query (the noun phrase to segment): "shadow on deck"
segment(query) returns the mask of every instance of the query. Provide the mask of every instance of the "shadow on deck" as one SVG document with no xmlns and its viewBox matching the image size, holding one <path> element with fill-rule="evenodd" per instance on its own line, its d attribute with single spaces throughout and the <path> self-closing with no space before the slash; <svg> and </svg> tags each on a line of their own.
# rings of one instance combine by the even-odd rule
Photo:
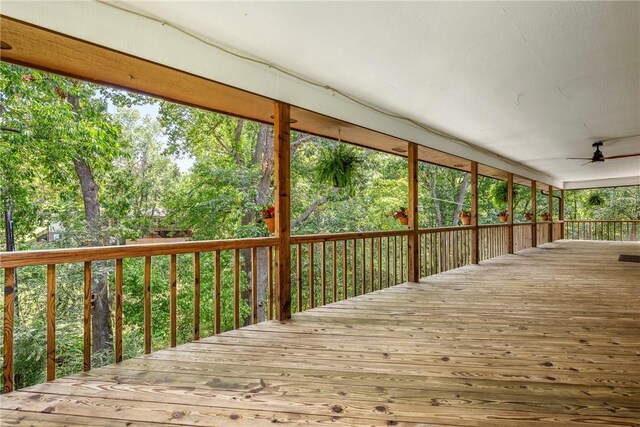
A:
<svg viewBox="0 0 640 427">
<path fill-rule="evenodd" d="M 393 425 L 424 423 L 431 425 L 500 425 L 515 426 L 557 424 L 639 425 L 640 415 L 640 319 L 637 308 L 640 295 L 640 264 L 617 262 L 619 254 L 640 255 L 639 243 L 561 241 L 426 278 L 419 284 L 404 284 L 297 314 L 286 323 L 270 321 L 80 374 L 2 395 L 2 425 L 60 424 L 73 425 L 270 425 L 274 424 Z"/>
</svg>

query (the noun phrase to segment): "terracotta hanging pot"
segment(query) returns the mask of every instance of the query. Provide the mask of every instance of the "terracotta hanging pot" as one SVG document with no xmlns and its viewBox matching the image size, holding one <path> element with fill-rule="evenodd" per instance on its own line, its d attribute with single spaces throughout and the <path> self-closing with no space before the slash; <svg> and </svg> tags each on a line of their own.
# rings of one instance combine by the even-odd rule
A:
<svg viewBox="0 0 640 427">
<path fill-rule="evenodd" d="M 499 222 L 504 223 L 506 223 L 508 218 L 508 216 L 504 215 L 500 215 L 499 217 L 498 215 Z"/>
<path fill-rule="evenodd" d="M 549 214 L 545 214 L 541 215 L 542 222 L 543 221 L 548 221 L 549 219 Z"/>
<path fill-rule="evenodd" d="M 264 221 L 267 227 L 268 232 L 270 233 L 274 233 L 275 229 L 275 218 L 264 218 Z"/>
<path fill-rule="evenodd" d="M 470 225 L 471 214 L 460 214 L 460 216 L 459 217 L 462 223 L 462 225 Z"/>
<path fill-rule="evenodd" d="M 401 225 L 408 225 L 408 217 L 400 217 L 398 218 L 399 220 Z"/>
</svg>

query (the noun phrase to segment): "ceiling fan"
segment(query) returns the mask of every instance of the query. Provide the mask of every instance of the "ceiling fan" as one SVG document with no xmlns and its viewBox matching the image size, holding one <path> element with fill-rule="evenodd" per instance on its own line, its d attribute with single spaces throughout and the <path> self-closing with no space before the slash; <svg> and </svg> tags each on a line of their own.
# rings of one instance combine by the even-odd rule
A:
<svg viewBox="0 0 640 427">
<path fill-rule="evenodd" d="M 603 146 L 604 142 L 610 142 L 637 137 L 639 135 L 634 135 L 634 136 L 622 138 L 618 138 L 606 140 L 601 140 L 593 143 L 592 146 L 596 149 L 591 158 L 568 158 L 566 159 L 579 160 L 590 160 L 581 166 L 593 163 L 600 163 L 606 160 L 631 157 L 640 156 L 640 152 L 635 153 L 623 154 L 619 155 L 605 156 L 599 148 Z"/>
</svg>

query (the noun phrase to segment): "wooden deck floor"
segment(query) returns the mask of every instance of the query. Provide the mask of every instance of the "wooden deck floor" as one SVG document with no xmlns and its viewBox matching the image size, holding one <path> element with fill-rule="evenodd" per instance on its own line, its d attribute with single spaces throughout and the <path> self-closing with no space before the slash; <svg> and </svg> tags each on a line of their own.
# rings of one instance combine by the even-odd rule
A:
<svg viewBox="0 0 640 427">
<path fill-rule="evenodd" d="M 175 425 L 271 425 L 275 423 L 324 425 L 480 425 L 531 426 L 567 424 L 640 425 L 640 264 L 617 262 L 620 253 L 640 255 L 640 245 L 631 243 L 559 242 L 431 277 L 418 284 L 406 284 L 299 314 L 287 323 L 268 322 L 203 340 L 8 394 L 1 398 L 2 425 Z"/>
</svg>

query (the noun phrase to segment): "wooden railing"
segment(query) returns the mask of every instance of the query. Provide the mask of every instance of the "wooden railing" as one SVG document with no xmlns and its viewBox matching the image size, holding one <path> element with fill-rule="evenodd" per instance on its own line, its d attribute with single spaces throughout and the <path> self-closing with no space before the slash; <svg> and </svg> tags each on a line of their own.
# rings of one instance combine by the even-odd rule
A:
<svg viewBox="0 0 640 427">
<path fill-rule="evenodd" d="M 153 258 L 169 255 L 169 298 L 170 346 L 176 346 L 177 324 L 177 254 L 193 254 L 193 340 L 200 339 L 201 262 L 203 253 L 212 253 L 211 261 L 214 274 L 213 318 L 213 333 L 221 333 L 221 252 L 232 251 L 233 289 L 233 328 L 240 328 L 240 301 L 241 297 L 240 278 L 240 250 L 251 250 L 252 287 L 251 318 L 253 323 L 257 322 L 257 291 L 256 286 L 257 252 L 259 248 L 268 248 L 268 276 L 267 299 L 273 308 L 272 288 L 273 284 L 272 249 L 279 241 L 275 238 L 244 239 L 122 246 L 30 251 L 2 253 L 0 265 L 5 274 L 3 362 L 3 392 L 13 390 L 14 351 L 13 347 L 15 294 L 14 281 L 18 267 L 46 266 L 47 293 L 46 336 L 47 345 L 46 376 L 48 381 L 55 379 L 56 365 L 56 271 L 57 265 L 69 263 L 83 263 L 83 326 L 83 364 L 85 372 L 91 369 L 91 322 L 93 261 L 112 261 L 115 282 L 115 317 L 114 354 L 115 362 L 123 361 L 123 260 L 131 258 L 144 258 L 143 289 L 143 330 L 144 354 L 152 351 L 151 309 L 152 299 L 151 278 Z"/>
<path fill-rule="evenodd" d="M 479 259 L 482 261 L 504 255 L 509 254 L 508 239 L 508 232 L 509 234 L 508 224 L 502 223 L 504 224 L 480 225 L 479 228 Z"/>
<path fill-rule="evenodd" d="M 640 220 L 613 221 L 601 220 L 564 220 L 564 239 L 587 240 L 629 241 L 639 241 Z"/>
<path fill-rule="evenodd" d="M 532 223 L 518 223 L 513 225 L 513 236 L 514 252 L 516 252 L 532 247 Z"/>
<path fill-rule="evenodd" d="M 19 268 L 33 266 L 46 266 L 47 299 L 47 380 L 55 379 L 56 368 L 56 271 L 59 264 L 80 263 L 83 270 L 83 354 L 84 370 L 91 370 L 91 285 L 94 272 L 93 262 L 104 263 L 113 276 L 115 294 L 114 303 L 114 361 L 123 361 L 123 305 L 124 259 L 139 258 L 142 272 L 143 338 L 144 354 L 157 348 L 152 341 L 151 307 L 152 303 L 152 270 L 155 258 L 163 257 L 168 273 L 167 286 L 163 292 L 169 292 L 169 346 L 177 345 L 177 266 L 182 264 L 177 255 L 191 254 L 193 305 L 191 337 L 195 340 L 208 333 L 217 334 L 227 329 L 274 318 L 275 283 L 279 283 L 275 253 L 279 243 L 278 237 L 263 238 L 50 250 L 2 253 L 0 268 L 5 272 L 3 391 L 13 390 L 14 278 Z M 408 245 L 410 230 L 291 236 L 291 303 L 294 313 L 405 282 L 408 277 Z M 472 242 L 474 226 L 459 226 L 418 230 L 419 243 L 418 258 L 419 274 L 423 277 L 472 264 Z M 564 238 L 637 239 L 637 226 L 640 221 L 566 221 Z M 479 257 L 482 261 L 509 253 L 509 224 L 504 224 L 478 225 Z M 211 330 L 204 334 L 200 331 L 202 270 L 207 268 L 207 286 L 213 289 L 207 299 L 212 305 L 207 312 L 213 316 Z M 222 327 L 221 283 L 223 270 L 232 277 L 233 301 L 223 305 L 231 308 L 233 321 Z M 514 253 L 532 246 L 532 223 L 513 224 L 513 247 Z M 561 229 L 561 224 L 540 223 L 536 226 L 538 244 L 547 243 L 551 229 L 555 238 Z M 243 296 L 241 283 L 245 283 L 250 292 Z M 249 318 L 240 307 L 249 303 Z M 258 287 L 258 268 L 263 273 Z M 259 313 L 259 304 L 264 304 L 264 312 Z"/>
<path fill-rule="evenodd" d="M 547 221 L 537 222 L 536 226 L 537 232 L 537 245 L 541 245 L 545 243 L 549 243 L 551 238 L 550 233 L 550 225 L 551 223 Z"/>
<path fill-rule="evenodd" d="M 292 311 L 296 312 L 356 296 L 404 282 L 407 277 L 406 266 L 407 240 L 408 230 L 397 231 L 346 233 L 315 235 L 292 236 Z"/>
<path fill-rule="evenodd" d="M 420 240 L 419 263 L 421 276 L 426 276 L 446 271 L 470 264 L 471 262 L 471 234 L 472 226 L 460 226 L 458 227 L 449 227 L 425 229 L 419 229 Z"/>
</svg>

